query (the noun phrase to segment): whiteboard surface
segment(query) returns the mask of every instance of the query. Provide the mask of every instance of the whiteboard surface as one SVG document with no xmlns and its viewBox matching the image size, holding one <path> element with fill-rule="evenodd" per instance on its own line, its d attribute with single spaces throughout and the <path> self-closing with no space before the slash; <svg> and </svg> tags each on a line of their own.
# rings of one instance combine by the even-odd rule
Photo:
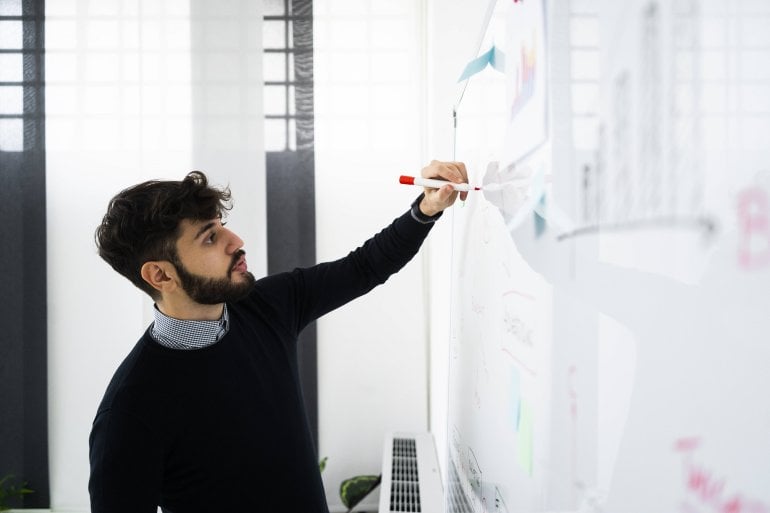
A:
<svg viewBox="0 0 770 513">
<path fill-rule="evenodd" d="M 493 3 L 478 55 L 495 46 L 505 55 L 505 69 L 489 65 L 462 84 L 457 106 L 456 159 L 467 163 L 471 182 L 486 187 L 454 211 L 448 441 L 447 511 L 720 512 L 770 513 L 770 374 L 766 370 L 770 352 L 770 142 L 770 3 L 750 1 L 557 1 L 549 2 L 500 0 Z M 531 105 L 512 110 L 518 88 L 511 85 L 528 65 L 543 95 L 530 95 Z M 538 28 L 542 30 L 543 48 L 537 47 Z"/>
</svg>

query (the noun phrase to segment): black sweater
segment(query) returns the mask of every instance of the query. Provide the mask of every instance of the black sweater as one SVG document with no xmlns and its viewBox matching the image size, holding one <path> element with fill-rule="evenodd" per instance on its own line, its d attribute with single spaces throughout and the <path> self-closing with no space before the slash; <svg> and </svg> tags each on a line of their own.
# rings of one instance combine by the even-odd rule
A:
<svg viewBox="0 0 770 513">
<path fill-rule="evenodd" d="M 302 402 L 297 363 L 297 336 L 310 322 L 379 285 L 413 258 L 432 225 L 417 223 L 407 212 L 362 246 L 340 260 L 259 279 L 249 297 L 229 306 L 230 330 L 218 343 L 203 349 L 184 351 L 162 347 L 146 331 L 116 372 L 97 411 L 90 438 L 91 472 L 89 486 L 92 512 L 156 513 L 158 504 L 171 513 L 216 512 L 328 512 L 318 464 Z"/>
</svg>

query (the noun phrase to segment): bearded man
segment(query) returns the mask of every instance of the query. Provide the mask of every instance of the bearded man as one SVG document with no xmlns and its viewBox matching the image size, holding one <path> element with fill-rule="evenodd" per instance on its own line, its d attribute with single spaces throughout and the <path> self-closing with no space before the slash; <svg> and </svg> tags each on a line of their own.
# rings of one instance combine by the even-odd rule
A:
<svg viewBox="0 0 770 513">
<path fill-rule="evenodd" d="M 229 190 L 209 186 L 206 176 L 196 170 L 180 181 L 148 181 L 123 190 L 110 201 L 106 215 L 95 233 L 100 257 L 153 299 L 155 319 L 114 374 L 97 411 L 90 437 L 90 495 L 92 512 L 156 513 L 159 505 L 165 513 L 289 511 L 328 513 L 317 457 L 303 407 L 297 361 L 297 338 L 302 329 L 319 317 L 370 291 L 404 266 L 416 254 L 435 221 L 459 196 L 451 185 L 425 190 L 406 212 L 356 250 L 338 260 L 256 279 L 248 270 L 242 240 L 225 226 L 225 215 L 231 207 Z M 464 164 L 434 161 L 422 170 L 422 176 L 459 183 L 468 181 Z"/>
</svg>

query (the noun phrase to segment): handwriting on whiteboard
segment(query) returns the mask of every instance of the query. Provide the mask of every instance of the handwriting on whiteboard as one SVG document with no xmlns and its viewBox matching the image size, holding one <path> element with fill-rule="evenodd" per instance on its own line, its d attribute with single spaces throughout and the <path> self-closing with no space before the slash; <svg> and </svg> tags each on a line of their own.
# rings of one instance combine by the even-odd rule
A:
<svg viewBox="0 0 770 513">
<path fill-rule="evenodd" d="M 740 240 L 738 250 L 738 257 L 739 265 L 745 270 L 754 270 L 770 264 L 770 204 L 767 192 L 758 187 L 751 187 L 740 192 L 738 196 L 738 216 L 740 235 Z"/>
<path fill-rule="evenodd" d="M 686 500 L 682 505 L 682 513 L 710 512 L 719 513 L 770 513 L 770 506 L 763 502 L 752 498 L 736 491 L 732 491 L 727 478 L 723 477 L 705 464 L 695 461 L 694 454 L 700 445 L 700 439 L 691 437 L 679 439 L 675 444 L 675 451 L 680 452 L 683 457 L 684 483 L 686 495 Z"/>
</svg>

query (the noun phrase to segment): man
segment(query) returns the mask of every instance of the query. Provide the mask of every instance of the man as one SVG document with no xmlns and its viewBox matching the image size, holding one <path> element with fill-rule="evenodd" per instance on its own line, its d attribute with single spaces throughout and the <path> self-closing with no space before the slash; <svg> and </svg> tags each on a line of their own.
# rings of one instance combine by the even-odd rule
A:
<svg viewBox="0 0 770 513">
<path fill-rule="evenodd" d="M 374 288 L 405 265 L 417 252 L 433 223 L 458 195 L 451 186 L 425 190 L 405 214 L 343 259 L 256 280 L 247 268 L 242 239 L 225 227 L 224 214 L 231 208 L 229 190 L 210 187 L 204 173 L 192 172 L 182 181 L 150 181 L 126 189 L 113 198 L 95 236 L 101 258 L 155 300 L 155 320 L 117 370 L 98 409 L 90 437 L 91 474 L 89 485 L 92 512 L 156 513 L 158 506 L 170 513 L 215 512 L 328 512 L 317 460 L 302 403 L 297 364 L 297 338 L 302 329 L 317 318 Z M 464 164 L 433 162 L 421 171 L 424 177 L 467 183 Z"/>
</svg>

